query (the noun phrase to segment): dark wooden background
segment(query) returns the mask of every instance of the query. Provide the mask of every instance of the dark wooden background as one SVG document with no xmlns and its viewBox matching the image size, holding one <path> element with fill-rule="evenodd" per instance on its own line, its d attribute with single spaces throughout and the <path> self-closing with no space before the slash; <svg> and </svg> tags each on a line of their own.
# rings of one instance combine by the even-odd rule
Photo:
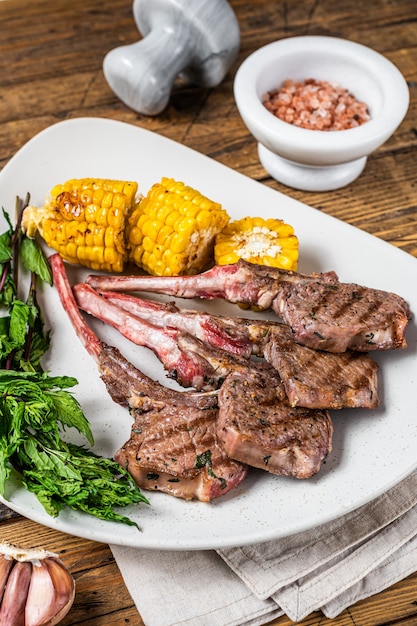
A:
<svg viewBox="0 0 417 626">
<path fill-rule="evenodd" d="M 177 84 L 167 109 L 157 117 L 140 116 L 123 105 L 109 89 L 102 74 L 102 60 L 107 52 L 117 46 L 137 41 L 140 36 L 133 21 L 132 0 L 0 0 L 0 169 L 35 133 L 60 120 L 83 116 L 107 117 L 127 122 L 152 130 L 202 152 L 250 177 L 367 231 L 417 256 L 416 160 L 417 152 L 417 4 L 415 0 L 231 0 L 241 28 L 241 47 L 239 57 L 223 83 L 211 90 Z M 318 194 L 291 190 L 269 178 L 258 161 L 256 142 L 249 134 L 238 115 L 233 98 L 233 78 L 238 65 L 253 51 L 266 43 L 285 37 L 305 34 L 344 37 L 372 47 L 395 63 L 407 79 L 411 96 L 410 108 L 404 121 L 392 138 L 369 158 L 364 174 L 351 185 L 341 190 Z M 0 506 L 0 538 L 27 546 L 38 545 L 59 553 L 76 577 L 77 593 L 74 607 L 61 624 L 113 625 L 143 625 L 122 580 L 117 567 L 107 546 L 69 536 L 33 523 Z M 348 609 L 335 620 L 327 620 L 318 612 L 303 620 L 302 625 L 369 626 L 399 624 L 403 626 L 417 625 L 417 578 L 417 573 L 384 592 Z M 61 146 L 63 150 L 89 151 L 87 144 Z M 290 620 L 283 618 L 274 621 L 275 626 L 290 626 Z"/>
</svg>

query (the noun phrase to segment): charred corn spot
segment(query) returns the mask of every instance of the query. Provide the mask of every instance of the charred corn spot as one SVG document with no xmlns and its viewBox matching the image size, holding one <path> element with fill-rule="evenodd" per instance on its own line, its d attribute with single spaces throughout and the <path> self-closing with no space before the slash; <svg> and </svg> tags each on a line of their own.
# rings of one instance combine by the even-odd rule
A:
<svg viewBox="0 0 417 626">
<path fill-rule="evenodd" d="M 253 263 L 281 268 L 287 270 L 297 270 L 299 245 L 293 227 L 281 220 L 272 218 L 268 219 L 257 217 L 247 217 L 228 224 L 216 237 L 214 253 L 216 265 L 232 264 L 242 259 Z"/>
<path fill-rule="evenodd" d="M 57 251 L 67 261 L 97 270 L 121 272 L 128 257 L 125 235 L 128 216 L 135 209 L 138 186 L 136 182 L 106 179 L 85 178 L 81 179 L 72 179 L 57 185 L 51 190 L 49 199 L 44 207 L 27 207 L 24 212 L 22 222 L 22 229 L 31 238 L 38 232 L 49 246 Z"/>
<path fill-rule="evenodd" d="M 154 184 L 132 213 L 128 221 L 128 243 L 130 254 L 130 259 L 149 273 L 155 275 L 173 275 L 196 274 L 207 268 L 213 261 L 213 252 L 215 236 L 225 227 L 229 220 L 227 212 L 217 203 L 203 196 L 199 191 L 171 178 L 162 178 L 161 182 Z"/>
</svg>

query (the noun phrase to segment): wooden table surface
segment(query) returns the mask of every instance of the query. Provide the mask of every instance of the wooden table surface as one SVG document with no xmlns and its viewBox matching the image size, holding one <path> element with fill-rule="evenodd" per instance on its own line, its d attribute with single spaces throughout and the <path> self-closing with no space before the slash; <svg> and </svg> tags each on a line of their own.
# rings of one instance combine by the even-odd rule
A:
<svg viewBox="0 0 417 626">
<path fill-rule="evenodd" d="M 102 71 L 102 61 L 105 54 L 116 46 L 137 41 L 139 36 L 133 20 L 132 0 L 0 0 L 0 169 L 4 166 L 20 147 L 39 131 L 60 120 L 83 116 L 105 117 L 123 121 L 157 132 L 202 152 L 252 178 L 379 237 L 417 257 L 417 6 L 415 0 L 231 0 L 241 29 L 241 47 L 238 59 L 221 85 L 212 90 L 177 85 L 167 109 L 157 117 L 140 116 L 121 103 L 106 84 Z M 394 62 L 406 78 L 410 87 L 411 101 L 407 116 L 393 137 L 369 158 L 365 171 L 357 181 L 343 189 L 321 194 L 297 191 L 284 187 L 269 177 L 258 161 L 256 143 L 244 126 L 235 107 L 232 88 L 234 75 L 239 63 L 258 47 L 280 38 L 307 34 L 336 36 L 351 39 L 374 48 Z M 0 538 L 26 546 L 41 546 L 59 553 L 76 578 L 77 592 L 73 608 L 61 624 L 124 625 L 139 626 L 143 623 L 126 589 L 108 546 L 74 537 L 43 527 L 0 506 Z M 417 573 L 385 591 L 346 610 L 336 619 L 328 620 L 318 611 L 302 621 L 303 625 L 367 626 L 379 624 L 417 624 Z M 293 622 L 280 617 L 274 625 L 287 626 Z M 89 150 L 87 145 L 72 145 L 71 150 Z"/>
</svg>

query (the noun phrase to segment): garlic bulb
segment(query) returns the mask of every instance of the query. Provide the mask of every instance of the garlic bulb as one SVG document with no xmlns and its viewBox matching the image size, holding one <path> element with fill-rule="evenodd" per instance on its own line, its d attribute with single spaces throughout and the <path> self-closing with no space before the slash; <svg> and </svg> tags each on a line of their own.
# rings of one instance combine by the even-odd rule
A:
<svg viewBox="0 0 417 626">
<path fill-rule="evenodd" d="M 25 550 L 8 543 L 0 543 L 0 626 L 53 626 L 63 619 L 70 609 L 73 603 L 75 594 L 75 583 L 73 577 L 55 553 L 50 552 L 40 549 Z"/>
</svg>

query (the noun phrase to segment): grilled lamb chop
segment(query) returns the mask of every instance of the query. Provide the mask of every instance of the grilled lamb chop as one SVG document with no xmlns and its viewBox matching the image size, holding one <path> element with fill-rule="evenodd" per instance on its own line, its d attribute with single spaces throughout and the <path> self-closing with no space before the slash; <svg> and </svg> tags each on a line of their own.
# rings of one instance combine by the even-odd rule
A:
<svg viewBox="0 0 417 626">
<path fill-rule="evenodd" d="M 127 468 L 141 488 L 162 491 L 181 498 L 209 501 L 227 493 L 241 482 L 247 474 L 247 466 L 229 458 L 219 443 L 216 430 L 218 412 L 216 395 L 211 393 L 181 392 L 166 388 L 146 376 L 125 359 L 117 349 L 101 342 L 85 323 L 79 311 L 66 276 L 64 265 L 59 255 L 55 254 L 50 259 L 54 282 L 61 300 L 78 336 L 91 356 L 96 360 L 100 374 L 112 399 L 123 406 L 128 406 L 135 421 L 129 441 L 115 454 L 115 459 Z"/>
<path fill-rule="evenodd" d="M 406 302 L 396 294 L 349 283 L 341 283 L 334 272 L 307 275 L 253 264 L 241 260 L 236 264 L 225 266 L 217 266 L 200 275 L 175 277 L 152 277 L 146 276 L 118 277 L 89 276 L 87 282 L 96 289 L 108 289 L 116 291 L 145 291 L 187 298 L 221 298 L 229 301 L 255 305 L 263 309 L 272 308 L 282 320 L 291 327 L 295 341 L 311 348 L 341 353 L 348 349 L 365 352 L 406 347 L 405 331 L 411 312 Z"/>
<path fill-rule="evenodd" d="M 211 384 L 222 382 L 227 372 L 247 369 L 248 365 L 242 362 L 242 357 L 248 358 L 251 351 L 266 358 L 278 372 L 284 385 L 290 405 L 311 408 L 375 408 L 379 403 L 377 388 L 377 365 L 368 354 L 349 351 L 339 354 L 313 350 L 295 343 L 291 331 L 287 325 L 277 322 L 217 316 L 192 310 L 180 309 L 172 303 L 163 304 L 120 293 L 101 291 L 100 294 L 112 304 L 123 308 L 134 316 L 137 322 L 138 317 L 165 329 L 169 326 L 193 335 L 205 343 L 183 340 L 180 347 L 199 353 L 212 368 L 207 367 L 205 380 L 211 380 Z M 75 286 L 75 294 L 88 293 L 88 288 Z M 79 305 L 87 311 L 83 298 L 78 298 Z M 140 333 L 133 339 L 139 344 Z M 210 353 L 207 343 L 215 347 Z M 219 348 L 226 352 L 222 358 Z M 158 344 L 153 351 L 158 352 Z"/>
<path fill-rule="evenodd" d="M 328 411 L 289 408 L 282 399 L 285 394 L 277 374 L 274 385 L 271 371 L 232 374 L 226 379 L 219 392 L 219 412 L 217 434 L 229 456 L 240 461 L 275 474 L 290 476 L 302 479 L 311 477 L 319 471 L 324 460 L 332 447 L 333 426 Z"/>
<path fill-rule="evenodd" d="M 335 353 L 312 349 L 294 342 L 291 331 L 281 325 L 272 329 L 263 345 L 263 356 L 278 372 L 283 382 L 289 403 L 293 406 L 334 409 L 349 408 L 376 408 L 379 404 L 377 385 L 378 364 L 366 353 L 348 350 L 342 353 Z"/>
<path fill-rule="evenodd" d="M 202 410 L 188 404 L 167 404 L 162 409 L 152 410 L 137 416 L 132 428 L 130 438 L 115 454 L 115 460 L 129 471 L 136 483 L 144 489 L 162 491 L 171 495 L 185 499 L 197 499 L 207 502 L 227 493 L 241 482 L 247 473 L 247 466 L 233 461 L 227 455 L 216 434 L 217 408 Z"/>
</svg>

